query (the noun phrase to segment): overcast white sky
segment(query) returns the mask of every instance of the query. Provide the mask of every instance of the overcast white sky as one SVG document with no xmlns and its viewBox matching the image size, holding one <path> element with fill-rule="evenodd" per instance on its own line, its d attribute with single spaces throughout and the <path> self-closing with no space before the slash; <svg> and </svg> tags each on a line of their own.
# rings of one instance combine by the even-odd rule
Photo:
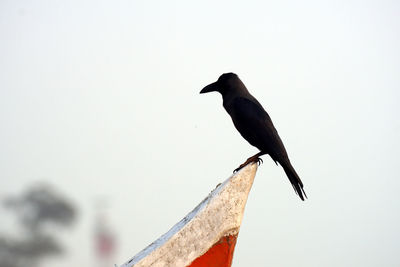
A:
<svg viewBox="0 0 400 267">
<path fill-rule="evenodd" d="M 215 185 L 227 178 L 238 165 L 257 151 L 241 138 L 223 108 L 220 94 L 198 95 L 201 89 L 224 72 L 235 71 L 269 113 L 285 144 L 293 164 L 303 181 L 310 200 L 301 202 L 293 191 L 282 169 L 265 155 L 249 198 L 232 266 L 399 266 L 400 230 L 399 190 L 400 110 L 400 5 L 398 1 L 186 1 L 10 1 L 0 0 L 0 195 L 19 192 L 36 181 L 48 181 L 75 202 L 80 210 L 80 219 L 73 231 L 64 233 L 69 255 L 49 262 L 45 267 L 92 266 L 92 228 L 97 198 L 106 198 L 110 223 L 118 236 L 118 251 L 114 263 L 121 264 L 168 230 L 202 200 Z"/>
</svg>

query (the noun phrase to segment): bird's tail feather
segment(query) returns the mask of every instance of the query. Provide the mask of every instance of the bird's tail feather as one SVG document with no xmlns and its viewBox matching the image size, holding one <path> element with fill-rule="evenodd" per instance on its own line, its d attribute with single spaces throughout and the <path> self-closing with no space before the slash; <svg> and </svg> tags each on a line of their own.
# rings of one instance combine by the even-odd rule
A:
<svg viewBox="0 0 400 267">
<path fill-rule="evenodd" d="M 295 191 L 304 202 L 304 197 L 307 198 L 307 196 L 303 188 L 303 184 L 300 178 L 289 161 L 286 161 L 281 164 L 288 178 L 291 183 L 293 188 Z"/>
</svg>

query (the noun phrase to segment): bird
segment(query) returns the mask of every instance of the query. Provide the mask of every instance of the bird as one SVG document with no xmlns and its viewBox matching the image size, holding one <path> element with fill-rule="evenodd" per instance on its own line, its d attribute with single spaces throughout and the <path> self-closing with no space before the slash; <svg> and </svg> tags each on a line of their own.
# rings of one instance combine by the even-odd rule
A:
<svg viewBox="0 0 400 267">
<path fill-rule="evenodd" d="M 222 74 L 217 81 L 206 86 L 200 91 L 200 94 L 218 91 L 222 96 L 223 100 L 223 106 L 231 118 L 235 127 L 244 139 L 253 146 L 258 148 L 259 152 L 249 158 L 242 164 L 233 171 L 236 172 L 248 164 L 254 162 L 262 163 L 260 156 L 267 154 L 272 158 L 276 165 L 281 165 L 287 176 L 293 188 L 302 201 L 307 196 L 303 188 L 303 184 L 291 163 L 283 143 L 270 117 L 263 107 L 256 98 L 252 96 L 244 84 L 240 79 L 237 74 L 231 72 Z"/>
</svg>

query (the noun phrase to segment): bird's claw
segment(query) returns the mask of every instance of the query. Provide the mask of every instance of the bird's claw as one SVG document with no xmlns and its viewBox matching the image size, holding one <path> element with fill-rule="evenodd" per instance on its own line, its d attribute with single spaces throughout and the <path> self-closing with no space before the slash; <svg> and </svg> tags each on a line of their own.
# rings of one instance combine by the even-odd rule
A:
<svg viewBox="0 0 400 267">
<path fill-rule="evenodd" d="M 242 164 L 237 168 L 232 172 L 235 173 L 236 173 L 245 166 L 248 164 L 244 163 Z"/>
<path fill-rule="evenodd" d="M 263 162 L 264 161 L 260 158 L 256 158 L 255 160 L 249 160 L 249 159 L 244 163 L 242 164 L 232 172 L 235 173 L 236 173 L 241 169 L 247 165 L 253 162 L 257 163 L 259 167 Z"/>
</svg>

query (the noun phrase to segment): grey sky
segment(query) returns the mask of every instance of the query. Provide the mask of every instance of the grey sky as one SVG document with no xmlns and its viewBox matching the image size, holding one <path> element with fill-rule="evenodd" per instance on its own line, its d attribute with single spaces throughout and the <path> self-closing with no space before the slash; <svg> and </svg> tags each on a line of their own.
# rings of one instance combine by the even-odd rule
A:
<svg viewBox="0 0 400 267">
<path fill-rule="evenodd" d="M 90 266 L 92 262 L 92 226 L 96 199 L 103 197 L 108 200 L 110 221 L 118 235 L 119 248 L 116 263 L 121 264 L 165 232 L 200 202 L 214 186 L 229 176 L 235 167 L 257 151 L 240 137 L 222 106 L 219 94 L 198 95 L 202 87 L 216 80 L 221 73 L 231 71 L 237 74 L 268 111 L 285 144 L 294 166 L 304 182 L 309 201 L 302 203 L 294 193 L 282 169 L 265 156 L 250 194 L 234 258 L 234 266 L 398 266 L 400 242 L 398 151 L 400 147 L 399 97 L 400 77 L 400 4 L 396 1 L 203 1 L 197 3 L 184 1 L 0 1 L 0 8 L 0 195 L 16 192 L 35 181 L 46 180 L 58 187 L 80 207 L 80 222 L 73 233 L 64 233 L 70 253 L 62 260 L 49 261 L 48 267 Z"/>
</svg>

